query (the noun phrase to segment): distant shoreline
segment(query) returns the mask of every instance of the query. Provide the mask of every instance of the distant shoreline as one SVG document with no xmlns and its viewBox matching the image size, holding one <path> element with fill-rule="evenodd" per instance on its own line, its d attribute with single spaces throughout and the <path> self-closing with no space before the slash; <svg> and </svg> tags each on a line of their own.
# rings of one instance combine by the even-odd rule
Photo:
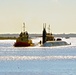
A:
<svg viewBox="0 0 76 75">
<path fill-rule="evenodd" d="M 16 37 L 0 37 L 0 40 L 7 40 L 11 39 L 12 40 L 16 40 Z"/>
<path fill-rule="evenodd" d="M 9 40 L 7 39 L 16 40 L 18 38 L 19 34 L 0 34 L 0 40 Z M 55 38 L 56 37 L 67 38 L 73 37 L 76 37 L 76 34 L 71 33 L 69 34 L 53 34 Z M 29 34 L 30 39 L 31 38 L 36 37 L 42 37 L 42 34 Z"/>
</svg>

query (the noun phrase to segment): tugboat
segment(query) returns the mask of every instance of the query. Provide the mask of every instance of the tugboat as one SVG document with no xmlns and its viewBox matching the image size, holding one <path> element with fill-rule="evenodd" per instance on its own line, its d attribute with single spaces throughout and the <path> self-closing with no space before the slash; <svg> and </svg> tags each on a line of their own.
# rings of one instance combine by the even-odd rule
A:
<svg viewBox="0 0 76 75">
<path fill-rule="evenodd" d="M 14 42 L 14 47 L 24 47 L 33 46 L 34 44 L 33 45 L 32 40 L 29 39 L 29 36 L 27 31 L 25 31 L 25 23 L 23 23 L 23 32 L 21 32 L 18 38 L 17 37 L 15 44 Z"/>
<path fill-rule="evenodd" d="M 61 38 L 59 38 L 55 39 L 52 33 L 50 33 L 50 24 L 49 26 L 48 30 L 49 28 L 48 32 L 49 31 L 47 34 L 46 29 L 46 24 L 47 23 L 43 24 L 43 32 L 42 39 L 43 43 L 42 43 L 41 47 L 46 47 L 59 46 L 70 45 L 66 42 L 64 40 L 63 42 Z"/>
<path fill-rule="evenodd" d="M 43 44 L 47 41 L 55 41 L 55 39 L 52 33 L 50 33 L 50 24 L 48 28 L 48 34 L 46 31 L 46 24 L 47 23 L 43 24 L 43 36 L 42 34 L 43 39 L 41 40 L 43 40 Z"/>
</svg>

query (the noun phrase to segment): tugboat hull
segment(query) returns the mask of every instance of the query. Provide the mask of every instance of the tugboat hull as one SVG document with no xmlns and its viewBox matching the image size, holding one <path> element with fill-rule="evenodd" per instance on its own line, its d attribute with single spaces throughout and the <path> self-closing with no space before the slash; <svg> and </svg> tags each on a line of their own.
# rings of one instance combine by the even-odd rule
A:
<svg viewBox="0 0 76 75">
<path fill-rule="evenodd" d="M 30 43 L 24 42 L 17 42 L 13 45 L 16 47 L 26 47 L 31 46 Z"/>
</svg>

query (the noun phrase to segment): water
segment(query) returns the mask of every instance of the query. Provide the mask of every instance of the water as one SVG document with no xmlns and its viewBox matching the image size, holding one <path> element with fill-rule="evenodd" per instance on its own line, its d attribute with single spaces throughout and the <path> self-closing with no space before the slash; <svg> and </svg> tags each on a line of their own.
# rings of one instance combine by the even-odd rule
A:
<svg viewBox="0 0 76 75">
<path fill-rule="evenodd" d="M 0 75 L 76 75 L 76 41 L 75 43 L 76 38 L 64 39 L 63 37 L 63 40 L 68 41 L 66 42 L 71 43 L 71 46 L 66 46 L 50 47 L 44 47 L 46 48 L 37 46 L 35 47 L 13 47 L 13 45 L 15 41 L 16 40 L 0 40 Z M 34 39 L 36 40 L 33 40 L 36 44 L 37 42 L 38 41 L 41 39 Z"/>
</svg>

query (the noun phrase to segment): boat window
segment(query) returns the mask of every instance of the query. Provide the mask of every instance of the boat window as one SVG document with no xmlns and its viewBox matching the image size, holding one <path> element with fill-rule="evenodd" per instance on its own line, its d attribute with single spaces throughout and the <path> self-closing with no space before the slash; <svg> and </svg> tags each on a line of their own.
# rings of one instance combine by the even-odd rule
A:
<svg viewBox="0 0 76 75">
<path fill-rule="evenodd" d="M 23 41 L 23 38 L 20 39 Z"/>
</svg>

